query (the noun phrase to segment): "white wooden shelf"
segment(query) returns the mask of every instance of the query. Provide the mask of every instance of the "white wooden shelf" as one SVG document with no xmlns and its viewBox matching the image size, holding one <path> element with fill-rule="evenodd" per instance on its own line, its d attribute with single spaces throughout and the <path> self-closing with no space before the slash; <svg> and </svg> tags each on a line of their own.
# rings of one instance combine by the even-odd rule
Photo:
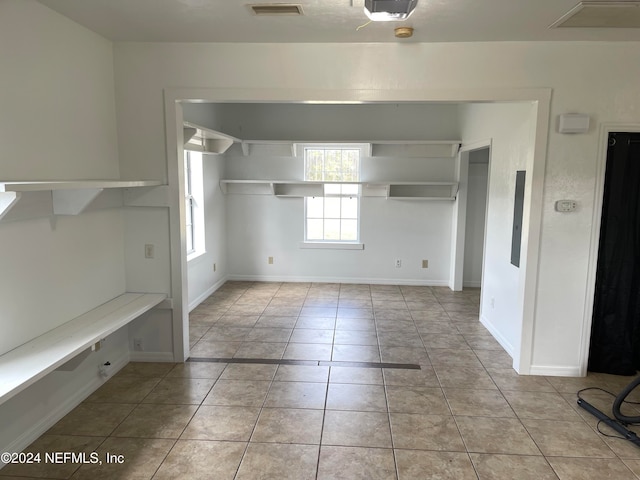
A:
<svg viewBox="0 0 640 480">
<path fill-rule="evenodd" d="M 14 207 L 19 203 L 23 195 L 32 195 L 32 202 L 26 202 L 29 212 L 36 212 L 32 215 L 27 211 L 26 218 L 42 215 L 42 209 L 38 208 L 38 204 L 42 204 L 45 199 L 51 201 L 50 214 L 59 215 L 77 215 L 81 213 L 102 193 L 106 191 L 135 189 L 148 190 L 162 185 L 161 181 L 148 181 L 98 180 L 82 180 L 78 181 L 20 181 L 0 182 L 0 220 Z M 43 192 L 49 192 L 45 195 L 34 195 Z"/>
<path fill-rule="evenodd" d="M 454 182 L 316 182 L 269 180 L 231 180 L 227 179 L 220 181 L 221 190 L 226 194 L 272 195 L 280 197 L 308 197 L 324 195 L 324 185 L 339 184 L 355 184 L 361 186 L 361 196 L 368 197 L 383 197 L 389 199 L 442 200 L 454 201 L 457 195 L 458 184 Z"/>
<path fill-rule="evenodd" d="M 109 335 L 159 304 L 166 298 L 166 294 L 125 293 L 98 307 L 57 327 L 22 345 L 0 356 L 0 404 L 17 394 L 80 354 L 91 349 L 94 345 Z"/>
<path fill-rule="evenodd" d="M 184 150 L 196 151 L 204 153 L 211 153 L 220 154 L 225 152 L 229 147 L 235 143 L 241 142 L 241 140 L 232 136 L 216 131 L 207 128 L 193 123 L 184 122 L 183 126 Z"/>
</svg>

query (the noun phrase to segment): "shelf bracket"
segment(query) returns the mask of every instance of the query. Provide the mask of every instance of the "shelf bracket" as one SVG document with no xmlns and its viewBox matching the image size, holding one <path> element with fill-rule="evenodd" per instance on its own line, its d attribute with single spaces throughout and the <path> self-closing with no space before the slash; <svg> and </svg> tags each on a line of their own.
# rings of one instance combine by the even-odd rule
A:
<svg viewBox="0 0 640 480">
<path fill-rule="evenodd" d="M 54 190 L 52 191 L 53 203 L 53 213 L 56 215 L 77 215 L 83 212 L 87 207 L 103 190 L 102 188 L 96 188 L 94 189 L 88 188 L 86 189 Z"/>
<path fill-rule="evenodd" d="M 0 192 L 0 219 L 2 219 L 9 210 L 17 203 L 21 196 L 20 192 Z"/>
</svg>

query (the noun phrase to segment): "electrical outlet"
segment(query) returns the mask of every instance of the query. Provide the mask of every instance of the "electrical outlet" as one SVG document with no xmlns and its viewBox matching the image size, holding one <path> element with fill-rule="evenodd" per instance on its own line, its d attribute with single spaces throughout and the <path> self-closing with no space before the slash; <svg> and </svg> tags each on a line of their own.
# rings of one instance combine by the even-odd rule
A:
<svg viewBox="0 0 640 480">
<path fill-rule="evenodd" d="M 269 258 L 268 256 L 268 264 L 273 264 L 274 262 L 274 257 L 270 256 Z"/>
<path fill-rule="evenodd" d="M 143 342 L 141 338 L 134 338 L 134 350 L 137 351 L 143 351 Z"/>
<path fill-rule="evenodd" d="M 145 258 L 150 259 L 154 258 L 154 245 L 152 244 L 145 244 L 144 250 L 145 254 Z"/>
<path fill-rule="evenodd" d="M 428 260 L 422 260 L 422 268 L 428 268 Z"/>
<path fill-rule="evenodd" d="M 401 259 L 396 259 L 395 262 L 395 267 L 397 268 L 401 268 L 402 264 L 402 263 Z"/>
</svg>

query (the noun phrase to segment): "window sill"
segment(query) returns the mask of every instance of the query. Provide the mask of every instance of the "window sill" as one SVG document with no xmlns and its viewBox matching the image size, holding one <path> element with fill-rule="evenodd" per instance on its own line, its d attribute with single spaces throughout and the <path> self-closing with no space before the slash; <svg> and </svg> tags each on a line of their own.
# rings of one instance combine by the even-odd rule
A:
<svg viewBox="0 0 640 480">
<path fill-rule="evenodd" d="M 196 251 L 191 253 L 187 255 L 187 262 L 190 263 L 203 256 L 206 252 L 207 251 L 203 250 L 201 251 Z"/>
<path fill-rule="evenodd" d="M 331 249 L 354 250 L 364 250 L 364 243 L 357 243 L 331 242 L 300 242 L 300 249 Z"/>
</svg>

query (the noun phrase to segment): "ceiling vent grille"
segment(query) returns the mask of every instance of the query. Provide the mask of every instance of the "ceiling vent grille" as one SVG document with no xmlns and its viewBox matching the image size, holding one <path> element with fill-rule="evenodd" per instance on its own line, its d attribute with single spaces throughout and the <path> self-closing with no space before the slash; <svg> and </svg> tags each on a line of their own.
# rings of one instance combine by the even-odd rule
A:
<svg viewBox="0 0 640 480">
<path fill-rule="evenodd" d="M 303 15 L 302 6 L 299 4 L 286 4 L 283 3 L 279 4 L 255 4 L 249 5 L 253 13 L 258 16 L 276 16 L 281 15 L 290 16 Z"/>
<path fill-rule="evenodd" d="M 550 26 L 549 28 L 640 28 L 640 1 L 582 1 Z"/>
</svg>

